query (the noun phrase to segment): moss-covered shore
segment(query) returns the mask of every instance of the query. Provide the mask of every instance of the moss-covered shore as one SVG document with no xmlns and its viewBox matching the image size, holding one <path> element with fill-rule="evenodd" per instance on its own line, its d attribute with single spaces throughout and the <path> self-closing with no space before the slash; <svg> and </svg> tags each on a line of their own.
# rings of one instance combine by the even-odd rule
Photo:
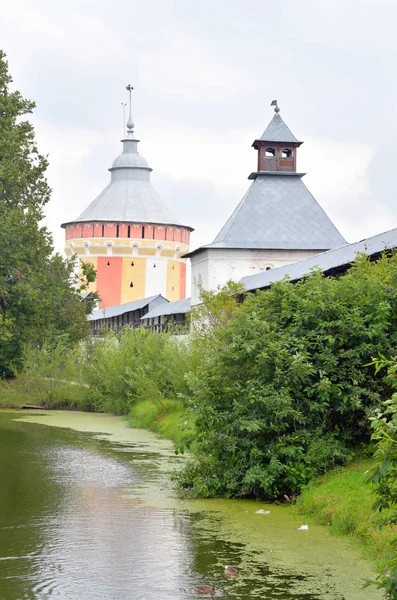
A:
<svg viewBox="0 0 397 600">
<path fill-rule="evenodd" d="M 25 404 L 40 406 L 44 408 L 53 409 L 94 410 L 90 403 L 86 386 L 78 383 L 63 381 L 56 381 L 56 389 L 50 400 L 47 393 L 50 383 L 43 385 L 39 379 L 24 375 L 21 375 L 15 378 L 0 380 L 0 408 L 19 408 Z"/>
<path fill-rule="evenodd" d="M 372 464 L 372 460 L 357 460 L 348 465 L 335 469 L 324 476 L 313 481 L 304 489 L 295 506 L 296 512 L 304 517 L 306 522 L 322 525 L 327 527 L 331 535 L 347 538 L 360 547 L 365 557 L 369 558 L 376 569 L 381 569 L 393 555 L 392 542 L 397 536 L 397 525 L 378 526 L 379 514 L 374 513 L 372 509 L 375 499 L 373 495 L 371 485 L 366 482 L 366 474 Z M 381 516 L 387 516 L 386 510 Z"/>
<path fill-rule="evenodd" d="M 43 386 L 34 378 L 22 375 L 14 379 L 0 380 L 0 408 L 19 408 L 25 404 L 33 405 L 53 409 L 68 409 L 103 412 L 103 410 L 97 411 L 95 406 L 90 404 L 86 387 L 66 382 L 58 382 L 51 403 L 43 392 Z M 129 423 L 132 428 L 145 429 L 155 432 L 162 438 L 171 440 L 176 444 L 181 440 L 183 433 L 189 426 L 185 408 L 183 402 L 176 400 L 165 400 L 161 402 L 143 400 L 135 403 L 128 416 Z"/>
<path fill-rule="evenodd" d="M 180 442 L 185 431 L 190 428 L 185 408 L 182 402 L 176 400 L 174 401 L 166 401 L 161 404 L 150 401 L 141 401 L 136 403 L 131 410 L 129 422 L 131 427 L 136 428 L 141 428 L 156 432 L 161 437 L 171 440 L 176 444 Z"/>
</svg>

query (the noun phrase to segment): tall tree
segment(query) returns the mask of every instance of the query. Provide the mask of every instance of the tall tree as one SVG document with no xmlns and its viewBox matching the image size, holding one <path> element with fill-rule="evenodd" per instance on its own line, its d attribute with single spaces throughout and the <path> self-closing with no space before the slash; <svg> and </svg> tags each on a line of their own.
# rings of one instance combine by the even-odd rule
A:
<svg viewBox="0 0 397 600">
<path fill-rule="evenodd" d="M 41 224 L 44 214 L 44 208 L 50 199 L 51 191 L 46 178 L 47 160 L 38 150 L 33 127 L 25 117 L 33 111 L 35 104 L 23 98 L 19 92 L 9 89 L 12 82 L 5 54 L 0 49 L 0 376 L 12 376 L 22 365 L 23 346 L 26 342 L 40 343 L 46 338 L 62 333 L 77 340 L 86 334 L 85 309 L 73 281 L 73 267 L 54 252 L 52 239 L 48 229 Z"/>
</svg>

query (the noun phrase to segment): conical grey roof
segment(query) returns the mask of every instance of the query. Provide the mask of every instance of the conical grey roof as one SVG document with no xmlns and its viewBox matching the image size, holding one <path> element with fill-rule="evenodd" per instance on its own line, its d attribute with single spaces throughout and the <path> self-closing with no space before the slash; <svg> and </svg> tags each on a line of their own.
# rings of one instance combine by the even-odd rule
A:
<svg viewBox="0 0 397 600">
<path fill-rule="evenodd" d="M 297 143 L 301 143 L 292 133 L 281 117 L 279 113 L 276 112 L 268 126 L 258 141 L 274 142 Z"/>
<path fill-rule="evenodd" d="M 346 242 L 327 215 L 309 191 L 298 174 L 284 175 L 278 173 L 273 175 L 258 175 L 233 213 L 214 240 L 207 248 L 236 248 L 324 250 L 340 246 Z"/>
<path fill-rule="evenodd" d="M 137 145 L 139 140 L 135 139 L 132 130 L 128 130 L 126 138 L 122 140 L 123 146 L 123 152 L 115 160 L 109 170 L 111 174 L 111 182 L 91 203 L 77 218 L 69 223 L 100 221 L 111 222 L 128 222 L 183 226 L 192 231 L 192 228 L 181 223 L 176 219 L 164 204 L 152 185 L 150 179 L 150 174 L 152 170 L 145 159 L 138 153 Z"/>
</svg>

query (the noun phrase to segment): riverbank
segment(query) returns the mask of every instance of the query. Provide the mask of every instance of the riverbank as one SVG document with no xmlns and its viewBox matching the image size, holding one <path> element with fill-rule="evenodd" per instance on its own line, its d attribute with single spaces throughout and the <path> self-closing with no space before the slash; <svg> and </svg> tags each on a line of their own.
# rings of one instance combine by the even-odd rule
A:
<svg viewBox="0 0 397 600">
<path fill-rule="evenodd" d="M 66 381 L 37 379 L 26 375 L 19 375 L 18 377 L 4 380 L 0 380 L 0 408 L 18 408 L 25 404 L 40 406 L 50 409 L 81 410 L 89 411 L 94 409 L 90 404 L 89 395 L 86 388 L 83 384 L 70 383 Z"/>
<path fill-rule="evenodd" d="M 33 379 L 22 376 L 14 379 L 0 380 L 0 408 L 17 408 L 26 403 L 45 406 L 45 403 L 39 387 Z"/>
<path fill-rule="evenodd" d="M 380 570 L 393 556 L 392 542 L 397 536 L 397 525 L 390 525 L 379 528 L 376 522 L 380 518 L 379 513 L 375 513 L 372 509 L 375 500 L 372 491 L 371 485 L 366 482 L 366 473 L 372 465 L 372 460 L 356 460 L 348 465 L 333 470 L 326 475 L 311 482 L 299 497 L 294 508 L 297 514 L 302 515 L 306 523 L 326 526 L 331 535 L 342 537 L 349 540 L 359 547 L 366 558 L 370 559 L 375 568 Z M 386 517 L 388 512 L 384 511 L 381 516 Z"/>
<path fill-rule="evenodd" d="M 89 390 L 82 384 L 81 386 L 58 380 L 51 388 L 51 381 L 40 381 L 31 377 L 21 375 L 16 378 L 7 380 L 0 380 L 0 408 L 19 408 L 26 403 L 52 409 L 79 410 L 101 412 L 90 400 Z M 162 438 L 170 440 L 176 444 L 180 442 L 186 430 L 191 429 L 183 402 L 178 400 L 165 400 L 161 402 L 142 400 L 135 403 L 127 416 L 129 424 L 132 428 L 145 429 L 155 432 Z"/>
<path fill-rule="evenodd" d="M 167 400 L 161 403 L 149 401 L 139 401 L 132 407 L 129 419 L 129 423 L 132 428 L 140 428 L 147 429 L 156 433 L 161 437 L 170 440 L 176 444 L 180 442 L 185 432 L 191 430 L 192 426 L 187 418 L 185 406 L 181 401 L 175 400 Z"/>
</svg>

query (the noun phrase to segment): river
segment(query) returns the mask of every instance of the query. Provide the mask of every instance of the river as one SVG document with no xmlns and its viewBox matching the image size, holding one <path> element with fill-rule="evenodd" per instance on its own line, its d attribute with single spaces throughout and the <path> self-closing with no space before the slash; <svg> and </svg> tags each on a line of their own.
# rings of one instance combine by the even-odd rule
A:
<svg viewBox="0 0 397 600">
<path fill-rule="evenodd" d="M 371 576 L 369 565 L 347 544 L 328 535 L 326 528 L 311 526 L 305 531 L 297 530 L 303 522 L 296 520 L 289 508 L 249 501 L 215 500 L 177 500 L 169 479 L 170 472 L 181 465 L 184 458 L 175 456 L 171 444 L 146 431 L 129 429 L 123 420 L 114 416 L 82 413 L 37 411 L 30 413 L 2 410 L 0 414 L 0 600 L 42 600 L 46 599 L 91 600 L 180 600 L 211 597 L 197 593 L 196 585 L 213 585 L 216 590 L 215 598 L 246 600 L 375 600 L 382 597 L 375 589 L 362 590 L 362 581 Z M 226 563 L 237 567 L 243 576 L 228 579 L 223 573 Z M 255 514 L 259 508 L 270 510 L 269 514 Z"/>
</svg>

